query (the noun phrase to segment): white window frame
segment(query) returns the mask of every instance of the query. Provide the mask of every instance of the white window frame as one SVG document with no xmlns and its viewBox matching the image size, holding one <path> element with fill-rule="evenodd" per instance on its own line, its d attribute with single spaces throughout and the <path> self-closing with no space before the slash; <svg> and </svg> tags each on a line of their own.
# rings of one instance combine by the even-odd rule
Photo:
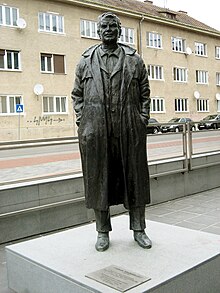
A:
<svg viewBox="0 0 220 293">
<path fill-rule="evenodd" d="M 220 112 L 220 100 L 215 100 L 218 102 L 216 104 L 217 108 L 217 112 Z"/>
<path fill-rule="evenodd" d="M 216 59 L 220 59 L 220 46 L 216 46 L 215 49 L 215 57 Z"/>
<path fill-rule="evenodd" d="M 151 107 L 150 112 L 153 113 L 165 113 L 165 99 L 161 97 L 151 97 Z"/>
<path fill-rule="evenodd" d="M 57 13 L 41 12 L 39 12 L 38 15 L 38 31 L 41 32 L 46 32 L 56 34 L 64 34 L 64 16 L 61 15 Z M 56 28 L 56 30 L 52 29 L 55 28 Z M 55 20 L 55 24 L 54 22 Z"/>
<path fill-rule="evenodd" d="M 216 72 L 216 85 L 219 86 L 220 86 L 220 72 Z"/>
<path fill-rule="evenodd" d="M 16 115 L 20 114 L 16 112 L 16 104 L 23 104 L 23 97 L 20 95 L 8 95 L 0 94 L 0 116 L 8 116 L 12 115 Z M 5 99 L 5 106 L 6 110 L 7 111 L 3 112 L 2 97 L 6 98 Z"/>
<path fill-rule="evenodd" d="M 66 56 L 61 54 L 42 53 L 40 55 L 40 69 L 41 73 L 45 73 L 58 74 L 66 74 Z M 56 72 L 55 69 L 55 65 L 54 67 L 55 61 L 54 56 L 56 55 L 61 56 L 63 57 L 64 67 L 64 72 Z M 44 59 L 45 69 L 46 70 L 42 70 L 42 58 Z M 49 61 L 51 64 L 51 68 L 49 68 Z M 52 56 L 49 56 L 50 55 Z"/>
<path fill-rule="evenodd" d="M 188 98 L 175 98 L 175 112 L 189 112 L 189 109 Z"/>
<path fill-rule="evenodd" d="M 173 67 L 173 78 L 174 82 L 181 82 L 186 83 L 188 78 L 188 72 L 187 68 L 178 67 L 174 66 L 176 67 Z"/>
<path fill-rule="evenodd" d="M 42 108 L 43 114 L 53 115 L 56 114 L 68 114 L 68 100 L 67 96 L 64 95 L 62 96 L 44 95 L 42 101 Z M 65 108 L 66 109 L 62 110 L 62 99 L 64 100 Z M 57 103 L 58 101 L 59 105 L 60 111 L 57 106 Z M 48 108 L 46 109 L 45 110 L 45 105 Z M 53 104 L 50 104 L 51 103 Z"/>
<path fill-rule="evenodd" d="M 4 67 L 2 68 L 0 68 L 0 70 L 15 71 L 21 71 L 21 64 L 20 55 L 20 51 L 12 50 L 8 50 L 0 49 L 3 50 L 5 52 L 4 55 L 0 55 L 4 57 L 1 57 L 0 58 L 2 58 Z M 15 55 L 16 53 L 17 57 L 18 68 L 15 68 Z M 10 62 L 11 61 L 11 68 L 7 65 L 9 65 L 9 60 Z M 9 55 L 10 57 L 10 61 L 9 59 Z"/>
<path fill-rule="evenodd" d="M 93 21 L 82 19 L 80 21 L 80 31 L 81 37 L 83 37 L 95 39 L 99 39 L 99 37 L 97 31 L 97 22 L 95 21 Z"/>
<path fill-rule="evenodd" d="M 119 39 L 119 42 L 126 44 L 134 45 L 134 29 L 126 27 L 121 27 L 121 35 Z"/>
<path fill-rule="evenodd" d="M 98 22 L 89 20 L 81 19 L 80 22 L 80 31 L 81 37 L 89 38 L 94 39 L 99 39 L 99 36 L 97 32 L 97 23 Z M 134 45 L 134 29 L 126 27 L 121 27 L 122 33 L 121 31 L 121 35 L 119 39 L 119 42 L 126 44 Z"/>
<path fill-rule="evenodd" d="M 207 57 L 207 44 L 198 42 L 195 42 L 195 55 L 205 57 Z"/>
<path fill-rule="evenodd" d="M 208 99 L 201 98 L 197 100 L 197 112 L 209 112 L 209 99 Z"/>
<path fill-rule="evenodd" d="M 186 43 L 185 39 L 178 37 L 171 37 L 172 51 L 177 52 L 179 52 L 184 53 L 186 49 Z"/>
<path fill-rule="evenodd" d="M 44 56 L 43 52 L 40 56 L 40 60 L 41 70 L 42 73 L 54 73 L 54 68 L 53 55 L 52 53 L 50 58 L 50 56 L 46 56 L 46 53 Z M 44 59 L 45 69 L 44 71 L 42 68 L 42 59 Z M 49 62 L 51 65 L 51 70 L 49 67 Z M 48 55 L 50 55 L 49 53 Z"/>
<path fill-rule="evenodd" d="M 19 17 L 19 10 L 18 8 L 5 5 L 0 5 L 0 25 L 12 27 L 17 27 L 17 21 Z M 7 10 L 9 13 L 9 21 L 8 23 L 7 16 Z"/>
<path fill-rule="evenodd" d="M 208 71 L 202 70 L 196 70 L 196 83 L 201 84 L 208 84 Z"/>
<path fill-rule="evenodd" d="M 159 65 L 155 65 L 149 64 L 148 67 L 148 76 L 150 80 L 164 80 L 163 70 L 163 66 Z"/>
<path fill-rule="evenodd" d="M 158 33 L 154 32 L 147 32 L 146 39 L 146 43 L 147 47 L 152 48 L 162 49 L 162 35 Z"/>
</svg>

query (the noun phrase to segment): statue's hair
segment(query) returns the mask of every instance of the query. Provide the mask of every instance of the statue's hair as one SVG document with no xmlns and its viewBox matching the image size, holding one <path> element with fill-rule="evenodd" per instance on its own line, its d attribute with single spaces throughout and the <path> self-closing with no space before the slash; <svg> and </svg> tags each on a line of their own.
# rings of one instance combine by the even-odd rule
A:
<svg viewBox="0 0 220 293">
<path fill-rule="evenodd" d="M 98 35 L 100 31 L 100 27 L 102 20 L 108 17 L 111 18 L 115 20 L 119 28 L 121 34 L 121 24 L 120 20 L 118 16 L 111 12 L 107 12 L 105 13 L 104 13 L 98 16 L 97 31 Z"/>
</svg>

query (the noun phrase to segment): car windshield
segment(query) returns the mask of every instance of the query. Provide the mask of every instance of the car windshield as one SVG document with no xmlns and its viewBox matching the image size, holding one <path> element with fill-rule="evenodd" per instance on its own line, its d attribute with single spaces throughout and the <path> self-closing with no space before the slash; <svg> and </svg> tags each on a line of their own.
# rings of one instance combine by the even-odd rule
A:
<svg viewBox="0 0 220 293">
<path fill-rule="evenodd" d="M 170 122 L 172 123 L 173 122 L 179 122 L 180 118 L 174 118 L 169 121 Z"/>
<path fill-rule="evenodd" d="M 208 120 L 215 119 L 217 115 L 209 115 L 204 118 L 202 119 L 204 120 Z"/>
</svg>

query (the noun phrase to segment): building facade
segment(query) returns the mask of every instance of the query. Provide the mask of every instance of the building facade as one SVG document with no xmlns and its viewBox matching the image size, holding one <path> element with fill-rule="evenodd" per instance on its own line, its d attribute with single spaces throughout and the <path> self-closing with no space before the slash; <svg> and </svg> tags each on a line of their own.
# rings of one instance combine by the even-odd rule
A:
<svg viewBox="0 0 220 293">
<path fill-rule="evenodd" d="M 0 50 L 0 118 L 1 141 L 12 140 L 72 136 L 76 136 L 77 132 L 71 98 L 71 91 L 73 87 L 74 71 L 82 53 L 86 48 L 99 42 L 96 30 L 97 26 L 97 16 L 104 12 L 112 11 L 120 17 L 122 25 L 122 34 L 120 41 L 134 47 L 142 56 L 148 69 L 151 91 L 151 117 L 155 118 L 160 122 L 165 122 L 174 117 L 189 117 L 196 121 L 208 115 L 220 112 L 220 32 L 190 17 L 183 11 L 177 12 L 155 6 L 151 1 L 142 2 L 130 0 L 98 0 L 94 1 L 62 0 L 6 0 L 6 3 L 0 2 L 0 33 L 1 37 Z"/>
</svg>

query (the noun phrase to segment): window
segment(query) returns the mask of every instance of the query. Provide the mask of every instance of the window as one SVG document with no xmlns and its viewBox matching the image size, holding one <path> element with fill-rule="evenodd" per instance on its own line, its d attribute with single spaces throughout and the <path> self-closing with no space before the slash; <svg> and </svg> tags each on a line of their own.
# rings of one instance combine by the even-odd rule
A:
<svg viewBox="0 0 220 293">
<path fill-rule="evenodd" d="M 220 100 L 217 100 L 217 112 L 220 112 Z"/>
<path fill-rule="evenodd" d="M 65 74 L 65 64 L 64 55 L 50 54 L 45 53 L 41 53 L 41 71 L 46 73 L 50 73 Z"/>
<path fill-rule="evenodd" d="M 151 32 L 147 32 L 147 36 L 146 40 L 147 42 L 147 46 L 153 48 L 162 48 L 162 35 L 161 35 L 157 33 Z"/>
<path fill-rule="evenodd" d="M 172 46 L 172 50 L 176 52 L 185 52 L 185 40 L 181 38 L 173 37 L 171 38 Z"/>
<path fill-rule="evenodd" d="M 216 46 L 215 49 L 215 57 L 216 59 L 220 59 L 220 47 L 218 46 Z"/>
<path fill-rule="evenodd" d="M 151 100 L 151 111 L 152 113 L 163 112 L 164 114 L 165 110 L 165 102 L 164 98 L 154 97 L 152 97 Z"/>
<path fill-rule="evenodd" d="M 64 96 L 44 96 L 43 99 L 43 112 L 45 113 L 58 114 L 63 113 L 67 113 L 67 98 Z"/>
<path fill-rule="evenodd" d="M 41 31 L 53 33 L 58 33 L 63 34 L 64 32 L 64 17 L 60 15 L 52 13 L 46 13 L 40 12 L 38 15 L 38 25 L 39 31 Z"/>
<path fill-rule="evenodd" d="M 207 48 L 206 44 L 202 43 L 195 42 L 195 54 L 201 56 L 207 56 Z"/>
<path fill-rule="evenodd" d="M 156 80 L 163 80 L 163 67 L 158 65 L 148 65 L 148 71 L 149 79 Z"/>
<path fill-rule="evenodd" d="M 0 25 L 7 26 L 17 26 L 17 21 L 19 13 L 18 9 L 17 8 L 1 5 L 0 6 Z"/>
<path fill-rule="evenodd" d="M 188 99 L 186 98 L 176 98 L 175 101 L 175 111 L 178 112 L 188 112 Z"/>
<path fill-rule="evenodd" d="M 81 36 L 97 39 L 99 39 L 99 37 L 97 33 L 97 22 L 93 21 L 83 20 L 81 20 Z"/>
<path fill-rule="evenodd" d="M 216 85 L 219 86 L 220 86 L 220 72 L 217 72 L 216 75 Z"/>
<path fill-rule="evenodd" d="M 196 70 L 196 82 L 202 84 L 208 84 L 208 72 L 206 71 L 200 70 Z"/>
<path fill-rule="evenodd" d="M 173 69 L 174 81 L 183 82 L 187 82 L 187 69 L 185 68 L 174 67 Z"/>
<path fill-rule="evenodd" d="M 129 44 L 134 44 L 134 29 L 122 27 L 121 30 L 122 28 L 120 39 L 119 37 L 119 41 L 122 43 Z"/>
<path fill-rule="evenodd" d="M 22 104 L 22 98 L 21 96 L 11 95 L 0 95 L 0 114 L 12 114 L 16 113 L 16 104 Z"/>
<path fill-rule="evenodd" d="M 81 30 L 81 36 L 95 39 L 99 39 L 99 37 L 97 33 L 97 22 L 93 21 L 85 20 L 81 20 L 80 24 Z M 121 43 L 134 44 L 134 29 L 123 27 L 121 27 L 122 31 L 121 30 L 121 35 L 119 39 L 119 40 Z"/>
<path fill-rule="evenodd" d="M 9 70 L 20 70 L 20 52 L 16 51 L 0 49 L 0 69 Z"/>
<path fill-rule="evenodd" d="M 209 100 L 207 99 L 198 99 L 197 102 L 197 111 L 200 112 L 208 112 L 209 110 Z"/>
</svg>

